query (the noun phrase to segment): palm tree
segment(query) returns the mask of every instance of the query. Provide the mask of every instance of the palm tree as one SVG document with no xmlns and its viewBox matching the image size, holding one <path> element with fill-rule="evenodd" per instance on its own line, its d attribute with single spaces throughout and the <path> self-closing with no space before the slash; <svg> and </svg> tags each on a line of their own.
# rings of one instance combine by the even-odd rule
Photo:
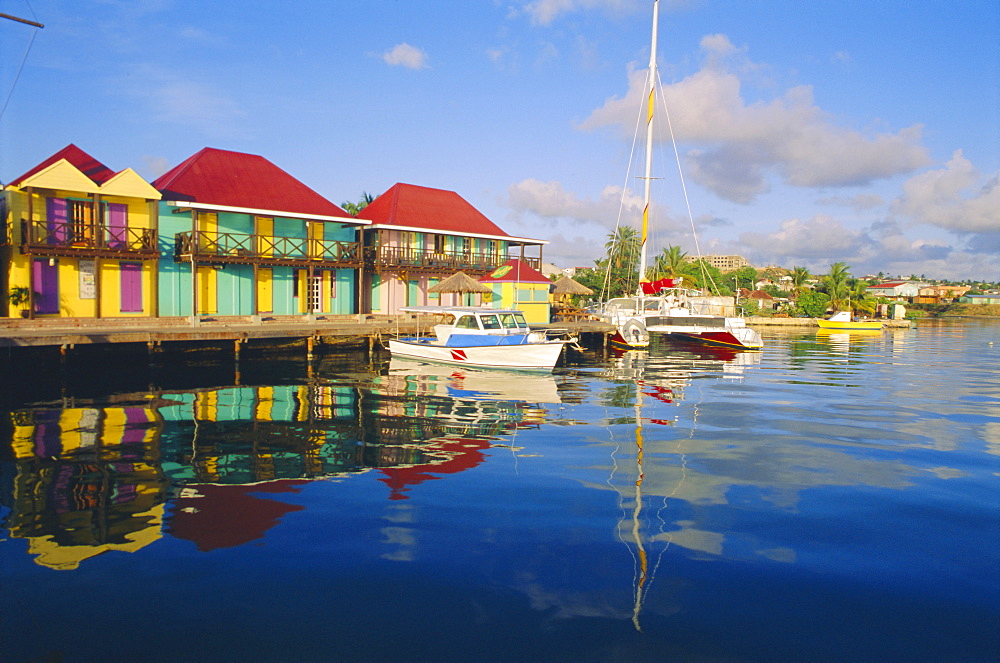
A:
<svg viewBox="0 0 1000 663">
<path fill-rule="evenodd" d="M 823 281 L 826 287 L 826 291 L 830 298 L 830 304 L 834 311 L 845 310 L 849 304 L 851 293 L 848 283 L 850 276 L 849 268 L 844 262 L 838 262 L 831 265 L 829 274 L 824 277 Z"/>
<path fill-rule="evenodd" d="M 628 293 L 635 289 L 636 285 L 637 268 L 641 246 L 641 240 L 636 229 L 629 226 L 621 226 L 609 235 L 605 247 L 607 251 L 605 285 L 609 296 L 620 296 Z"/>
<path fill-rule="evenodd" d="M 356 217 L 367 205 L 374 201 L 375 197 L 366 192 L 362 192 L 362 199 L 357 203 L 346 201 L 341 203 L 341 207 L 352 216 Z"/>
<path fill-rule="evenodd" d="M 810 277 L 807 267 L 800 267 L 793 267 L 793 271 L 791 275 L 792 281 L 792 291 L 793 299 L 797 300 L 802 291 L 804 291 L 806 287 L 806 283 Z"/>
<path fill-rule="evenodd" d="M 648 276 L 652 279 L 667 278 L 675 279 L 683 275 L 687 263 L 686 259 L 687 253 L 682 251 L 680 246 L 668 245 L 654 260 L 650 275 Z"/>
<path fill-rule="evenodd" d="M 878 300 L 868 292 L 869 282 L 859 279 L 852 283 L 849 291 L 850 305 L 853 313 L 858 313 L 873 314 Z"/>
</svg>

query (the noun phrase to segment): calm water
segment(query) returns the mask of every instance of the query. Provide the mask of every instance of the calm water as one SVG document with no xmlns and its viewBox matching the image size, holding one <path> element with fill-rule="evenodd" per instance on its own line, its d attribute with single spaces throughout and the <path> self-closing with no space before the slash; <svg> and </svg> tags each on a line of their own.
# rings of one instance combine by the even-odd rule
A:
<svg viewBox="0 0 1000 663">
<path fill-rule="evenodd" d="M 758 354 L 710 354 L 659 342 L 645 353 L 574 355 L 551 376 L 467 371 L 330 356 L 310 368 L 297 361 L 244 361 L 238 379 L 230 365 L 145 366 L 141 357 L 106 371 L 77 363 L 49 382 L 22 368 L 7 377 L 9 410 L 0 414 L 0 659 L 5 661 L 454 660 L 636 661 L 641 660 L 998 660 L 1000 607 L 1000 322 L 964 321 L 875 334 L 765 333 L 766 351 Z"/>
</svg>

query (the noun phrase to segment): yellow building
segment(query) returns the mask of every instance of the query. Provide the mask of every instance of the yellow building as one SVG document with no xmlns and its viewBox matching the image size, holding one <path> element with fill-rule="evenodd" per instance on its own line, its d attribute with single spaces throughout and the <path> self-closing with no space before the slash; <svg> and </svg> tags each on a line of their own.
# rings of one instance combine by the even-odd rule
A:
<svg viewBox="0 0 1000 663">
<path fill-rule="evenodd" d="M 515 309 L 523 311 L 527 323 L 548 324 L 551 318 L 550 299 L 549 295 L 552 282 L 545 276 L 522 260 L 514 258 L 509 260 L 486 276 L 479 279 L 480 283 L 492 288 L 492 307 L 500 309 Z"/>
<path fill-rule="evenodd" d="M 157 240 L 157 203 L 161 194 L 131 169 L 114 172 L 71 144 L 11 182 L 4 190 L 5 241 L 0 249 L 0 291 L 6 295 L 0 308 L 11 302 L 6 315 L 33 317 L 152 317 L 157 315 L 156 279 L 159 251 Z"/>
</svg>

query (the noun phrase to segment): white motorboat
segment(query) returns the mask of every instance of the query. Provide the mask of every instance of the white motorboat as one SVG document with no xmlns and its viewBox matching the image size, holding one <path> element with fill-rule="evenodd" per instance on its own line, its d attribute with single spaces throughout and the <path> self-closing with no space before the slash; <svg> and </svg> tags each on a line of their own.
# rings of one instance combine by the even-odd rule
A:
<svg viewBox="0 0 1000 663">
<path fill-rule="evenodd" d="M 566 344 L 576 342 L 572 338 L 550 339 L 545 332 L 530 330 L 522 312 L 514 309 L 497 309 L 474 307 L 428 306 L 414 306 L 399 309 L 406 312 L 441 315 L 450 321 L 434 325 L 432 337 L 402 337 L 388 340 L 388 349 L 392 356 L 478 367 L 531 370 L 552 370 Z"/>
</svg>

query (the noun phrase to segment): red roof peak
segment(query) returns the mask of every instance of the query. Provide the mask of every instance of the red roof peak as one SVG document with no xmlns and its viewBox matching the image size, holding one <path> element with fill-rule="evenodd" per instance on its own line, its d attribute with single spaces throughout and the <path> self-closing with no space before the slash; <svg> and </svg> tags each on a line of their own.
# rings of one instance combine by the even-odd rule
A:
<svg viewBox="0 0 1000 663">
<path fill-rule="evenodd" d="M 403 183 L 397 183 L 367 206 L 358 214 L 359 218 L 369 220 L 374 224 L 409 227 L 419 231 L 435 232 L 459 235 L 482 235 L 504 237 L 510 236 L 455 192 Z"/>
<path fill-rule="evenodd" d="M 85 152 L 74 144 L 71 143 L 11 182 L 12 186 L 17 186 L 25 180 L 62 159 L 67 161 L 94 182 L 99 185 L 103 184 L 117 173 Z"/>
<path fill-rule="evenodd" d="M 509 282 L 532 283 L 551 283 L 551 280 L 522 260 L 518 258 L 511 258 L 488 275 L 479 279 L 480 282 Z"/>
<path fill-rule="evenodd" d="M 237 208 L 282 212 L 293 216 L 297 214 L 350 218 L 346 212 L 262 156 L 205 147 L 155 180 L 152 185 L 163 194 L 163 200 L 183 201 Z"/>
</svg>

